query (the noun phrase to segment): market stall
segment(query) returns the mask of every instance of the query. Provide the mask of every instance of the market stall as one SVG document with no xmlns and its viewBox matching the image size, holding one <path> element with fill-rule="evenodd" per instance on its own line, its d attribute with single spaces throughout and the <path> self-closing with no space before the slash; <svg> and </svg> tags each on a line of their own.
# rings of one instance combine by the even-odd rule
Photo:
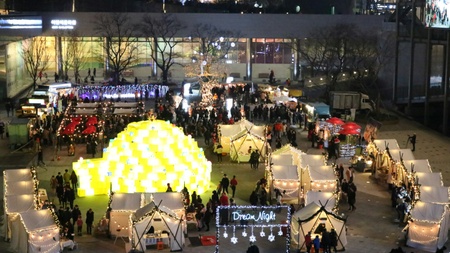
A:
<svg viewBox="0 0 450 253">
<path fill-rule="evenodd" d="M 231 147 L 232 138 L 243 131 L 243 130 L 247 130 L 252 132 L 254 134 L 261 136 L 265 136 L 265 127 L 263 126 L 257 126 L 255 125 L 251 122 L 245 119 L 243 119 L 231 125 L 223 124 L 219 124 L 218 127 L 219 137 L 219 141 L 223 148 L 223 152 L 226 153 L 230 153 Z"/>
<path fill-rule="evenodd" d="M 256 150 L 260 153 L 260 158 L 264 158 L 266 151 L 266 139 L 264 135 L 259 135 L 255 132 L 251 130 L 243 130 L 231 138 L 230 156 L 231 160 L 239 162 L 249 162 L 251 153 L 252 151 Z"/>
<path fill-rule="evenodd" d="M 307 168 L 301 170 L 301 176 L 300 174 L 301 181 L 301 185 L 305 193 L 311 190 L 316 191 L 331 192 L 335 192 L 337 186 L 336 182 L 337 178 L 335 174 L 334 170 L 332 166 L 307 166 Z"/>
<path fill-rule="evenodd" d="M 309 190 L 306 194 L 305 199 L 305 206 L 309 205 L 310 203 L 314 203 L 320 206 L 324 206 L 325 210 L 331 211 L 336 208 L 337 203 L 336 198 L 336 194 L 331 192 L 310 191 Z"/>
<path fill-rule="evenodd" d="M 291 239 L 293 243 L 297 244 L 299 249 L 306 249 L 304 238 L 309 231 L 312 231 L 311 236 L 313 239 L 317 235 L 321 238 L 321 233 L 325 228 L 329 233 L 333 228 L 336 232 L 337 236 L 337 249 L 340 251 L 344 251 L 347 244 L 346 229 L 345 222 L 346 224 L 346 219 L 329 211 L 323 206 L 321 206 L 313 202 L 293 214 L 291 220 Z"/>
<path fill-rule="evenodd" d="M 49 209 L 44 209 L 42 210 L 32 210 L 25 212 L 18 213 L 11 221 L 11 234 L 12 234 L 10 242 L 11 248 L 15 251 L 22 253 L 55 252 L 60 252 L 59 228 L 56 224 L 53 215 Z"/>
<path fill-rule="evenodd" d="M 326 161 L 324 156 L 322 155 L 321 155 L 302 154 L 301 153 L 300 162 L 300 168 L 304 170 L 308 168 L 306 167 L 317 166 L 322 166 L 326 165 Z"/>
<path fill-rule="evenodd" d="M 297 165 L 272 165 L 270 168 L 269 178 L 270 184 L 270 191 L 273 196 L 271 197 L 275 198 L 274 190 L 277 189 L 282 193 L 283 193 L 282 198 L 282 202 L 288 202 L 292 201 L 295 203 L 300 203 L 301 194 L 300 187 L 300 180 L 297 169 Z"/>
<path fill-rule="evenodd" d="M 111 210 L 110 215 L 109 227 L 111 235 L 118 237 L 128 237 L 130 232 L 129 230 L 130 216 L 139 209 L 150 203 L 155 203 L 160 204 L 160 208 L 171 210 L 177 217 L 182 217 L 184 214 L 184 204 L 182 200 L 182 194 L 178 192 L 160 192 L 156 193 L 115 193 L 111 196 L 110 205 Z"/>
<path fill-rule="evenodd" d="M 449 221 L 449 214 L 450 214 L 448 205 L 429 203 L 419 201 L 415 203 L 414 207 L 411 211 L 407 227 L 406 244 L 411 247 L 430 252 L 436 252 L 436 250 L 442 248 L 448 239 Z"/>
<path fill-rule="evenodd" d="M 37 209 L 37 186 L 38 181 L 34 177 L 34 170 L 28 169 L 15 169 L 11 170 L 3 170 L 3 186 L 5 218 L 4 217 L 5 225 L 5 239 L 11 239 L 12 235 L 11 227 L 13 219 L 16 219 L 19 213 Z"/>
<path fill-rule="evenodd" d="M 162 242 L 163 247 L 167 246 L 172 251 L 181 251 L 184 245 L 185 241 L 184 233 L 185 229 L 185 225 L 183 222 L 183 218 L 176 215 L 171 209 L 160 206 L 163 201 L 158 205 L 156 202 L 152 202 L 135 211 L 130 217 L 130 236 L 131 248 L 141 251 L 145 250 L 147 246 L 155 245 Z"/>
</svg>

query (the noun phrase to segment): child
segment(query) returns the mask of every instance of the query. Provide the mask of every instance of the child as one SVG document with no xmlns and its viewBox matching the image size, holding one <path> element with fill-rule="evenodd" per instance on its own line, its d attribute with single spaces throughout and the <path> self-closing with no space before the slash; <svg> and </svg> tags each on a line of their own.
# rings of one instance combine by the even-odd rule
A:
<svg viewBox="0 0 450 253">
<path fill-rule="evenodd" d="M 77 228 L 78 236 L 81 236 L 82 235 L 82 231 L 83 221 L 81 215 L 79 215 L 77 221 L 76 220 Z"/>
</svg>

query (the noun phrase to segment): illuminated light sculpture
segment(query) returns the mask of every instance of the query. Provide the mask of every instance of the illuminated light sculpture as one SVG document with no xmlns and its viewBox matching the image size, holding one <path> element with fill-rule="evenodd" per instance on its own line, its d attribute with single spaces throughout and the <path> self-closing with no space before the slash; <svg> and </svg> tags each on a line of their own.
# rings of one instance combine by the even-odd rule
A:
<svg viewBox="0 0 450 253">
<path fill-rule="evenodd" d="M 130 123 L 124 131 L 118 134 L 117 138 L 111 140 L 108 148 L 104 150 L 104 158 L 94 159 L 81 159 L 72 165 L 79 178 L 80 185 L 78 189 L 78 196 L 109 194 L 110 188 L 114 192 L 130 193 L 135 192 L 166 192 L 168 182 L 175 191 L 181 191 L 185 185 L 189 189 L 195 189 L 199 195 L 209 189 L 211 170 L 211 163 L 206 158 L 203 151 L 192 137 L 184 135 L 183 130 L 163 121 L 157 120 Z"/>
</svg>

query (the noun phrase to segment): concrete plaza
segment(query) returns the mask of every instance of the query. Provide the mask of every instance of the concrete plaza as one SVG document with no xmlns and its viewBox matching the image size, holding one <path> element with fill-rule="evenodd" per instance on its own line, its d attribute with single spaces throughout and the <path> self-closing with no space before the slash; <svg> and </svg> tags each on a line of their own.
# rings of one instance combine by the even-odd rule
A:
<svg viewBox="0 0 450 253">
<path fill-rule="evenodd" d="M 356 197 L 356 211 L 350 212 L 346 204 L 342 202 L 340 211 L 347 219 L 348 243 L 346 247 L 346 252 L 356 253 L 361 252 L 374 253 L 387 252 L 401 245 L 406 252 L 420 253 L 424 251 L 404 247 L 405 235 L 402 231 L 404 226 L 394 222 L 397 215 L 395 210 L 390 206 L 390 194 L 387 189 L 386 185 L 379 185 L 370 178 L 370 173 L 356 173 L 355 180 L 358 190 Z M 417 123 L 405 118 L 401 118 L 398 123 L 383 125 L 379 131 L 377 139 L 397 139 L 401 148 L 405 148 L 408 134 L 416 133 L 417 137 L 416 151 L 414 153 L 416 159 L 429 159 L 433 172 L 441 172 L 445 186 L 450 186 L 450 155 L 450 139 L 424 127 Z M 262 163 L 258 171 L 251 170 L 249 164 L 239 164 L 232 162 L 226 157 L 223 163 L 217 163 L 210 149 L 204 145 L 203 137 L 199 141 L 199 145 L 204 148 L 207 156 L 213 163 L 210 191 L 202 195 L 202 200 L 207 200 L 224 174 L 236 175 L 239 182 L 236 193 L 236 204 L 248 204 L 249 196 L 257 180 L 265 175 Z M 60 152 L 61 159 L 57 161 L 51 161 L 53 147 L 45 147 L 44 160 L 47 166 L 38 168 L 38 176 L 40 180 L 40 188 L 46 188 L 50 192 L 49 181 L 50 177 L 67 169 L 71 172 L 71 164 L 81 157 L 90 158 L 86 154 L 85 145 L 77 145 L 76 156 L 67 156 L 66 149 Z M 110 239 L 101 234 L 76 236 L 78 247 L 75 251 L 80 253 L 115 252 L 125 252 L 124 242 L 120 239 L 114 244 L 114 238 Z M 33 154 L 27 153 L 16 155 L 9 152 L 7 139 L 0 139 L 0 171 L 16 165 L 20 167 L 32 165 L 36 159 Z M 83 215 L 90 208 L 94 209 L 96 222 L 104 215 L 107 207 L 108 196 L 91 196 L 93 197 L 76 198 L 75 203 L 79 205 Z M 297 141 L 299 148 L 305 152 L 312 153 L 321 152 L 316 149 L 311 149 L 311 144 L 307 140 L 307 135 L 305 131 L 299 130 L 297 134 Z M 215 246 L 201 246 L 195 247 L 191 245 L 189 239 L 186 238 L 184 252 L 202 253 L 207 252 L 214 252 Z M 274 245 L 260 244 L 260 252 L 285 252 L 281 246 L 284 241 L 276 241 L 279 250 L 274 251 Z M 219 247 L 220 252 L 245 252 L 249 243 L 242 242 L 239 249 L 234 249 Z M 198 232 L 195 228 L 188 231 L 188 237 L 195 237 L 200 233 L 204 235 L 215 235 L 215 230 Z M 0 240 L 0 252 L 10 252 L 8 242 Z M 6 117 L 6 113 L 2 106 L 0 110 L 0 119 L 5 121 L 12 119 Z M 291 252 L 295 252 L 295 245 L 292 245 Z M 51 193 L 50 198 L 58 202 Z M 450 243 L 446 243 L 447 248 L 450 248 Z M 6 161 L 7 157 L 14 157 Z"/>
</svg>

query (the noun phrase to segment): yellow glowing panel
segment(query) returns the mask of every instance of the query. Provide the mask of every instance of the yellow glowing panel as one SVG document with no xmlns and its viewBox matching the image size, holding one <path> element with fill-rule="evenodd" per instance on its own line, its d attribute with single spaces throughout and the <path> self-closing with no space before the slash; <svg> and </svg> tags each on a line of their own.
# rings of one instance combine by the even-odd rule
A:
<svg viewBox="0 0 450 253">
<path fill-rule="evenodd" d="M 117 138 L 111 140 L 109 146 L 104 153 L 104 157 L 99 159 L 81 159 L 72 165 L 79 178 L 80 186 L 77 191 L 79 196 L 108 194 L 110 186 L 114 192 L 164 192 L 169 182 L 174 190 L 179 191 L 186 185 L 190 191 L 195 191 L 200 195 L 209 189 L 211 170 L 211 163 L 206 160 L 203 149 L 199 148 L 197 142 L 189 136 L 185 136 L 182 130 L 165 121 L 154 120 L 130 123 L 125 131 L 118 134 Z"/>
</svg>

